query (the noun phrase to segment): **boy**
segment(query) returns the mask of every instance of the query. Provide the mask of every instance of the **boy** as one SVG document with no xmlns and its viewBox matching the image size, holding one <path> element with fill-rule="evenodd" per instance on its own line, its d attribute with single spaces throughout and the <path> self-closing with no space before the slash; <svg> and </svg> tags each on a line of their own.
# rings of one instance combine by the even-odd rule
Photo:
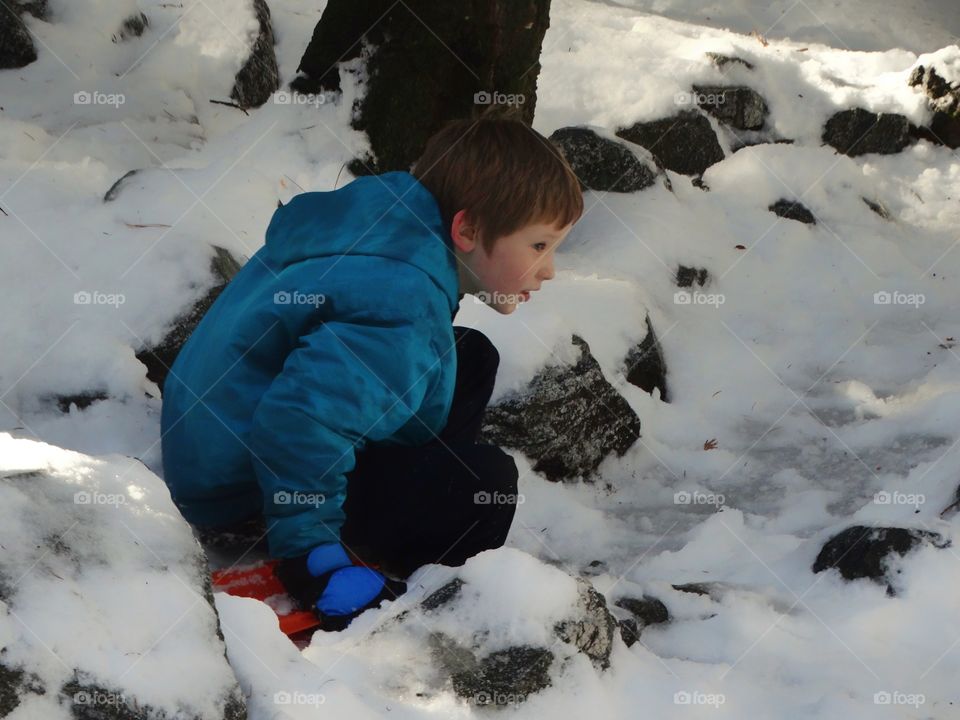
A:
<svg viewBox="0 0 960 720">
<path fill-rule="evenodd" d="M 164 478 L 183 516 L 201 532 L 265 525 L 270 555 L 281 559 L 277 573 L 295 600 L 319 614 L 326 629 L 345 627 L 358 613 L 406 590 L 402 581 L 420 565 L 433 562 L 458 565 L 474 554 L 504 544 L 516 504 L 483 500 L 516 498 L 518 473 L 512 458 L 496 446 L 477 444 L 483 413 L 493 389 L 499 357 L 491 342 L 477 330 L 451 326 L 463 293 L 473 293 L 505 315 L 553 276 L 553 253 L 584 209 L 578 181 L 558 151 L 543 137 L 517 119 L 489 116 L 452 122 L 431 138 L 414 170 L 359 178 L 335 192 L 305 192 L 276 210 L 267 229 L 265 243 L 225 288 L 179 353 L 164 385 L 161 428 Z"/>
</svg>

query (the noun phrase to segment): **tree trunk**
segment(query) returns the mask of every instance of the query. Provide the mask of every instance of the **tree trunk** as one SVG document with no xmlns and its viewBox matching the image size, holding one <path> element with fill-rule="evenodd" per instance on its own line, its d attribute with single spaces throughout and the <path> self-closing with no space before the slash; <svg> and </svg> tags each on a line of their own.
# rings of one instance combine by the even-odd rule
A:
<svg viewBox="0 0 960 720">
<path fill-rule="evenodd" d="M 365 92 L 353 109 L 353 127 L 368 134 L 372 155 L 350 163 L 354 175 L 409 169 L 422 151 L 428 138 L 450 120 L 470 116 L 490 102 L 516 104 L 528 125 L 534 116 L 541 44 L 549 22 L 549 0 L 400 0 L 329 0 L 298 69 L 302 74 L 291 83 L 292 89 L 305 94 L 340 89 L 339 64 L 359 57 L 364 47 L 369 48 Z"/>
</svg>

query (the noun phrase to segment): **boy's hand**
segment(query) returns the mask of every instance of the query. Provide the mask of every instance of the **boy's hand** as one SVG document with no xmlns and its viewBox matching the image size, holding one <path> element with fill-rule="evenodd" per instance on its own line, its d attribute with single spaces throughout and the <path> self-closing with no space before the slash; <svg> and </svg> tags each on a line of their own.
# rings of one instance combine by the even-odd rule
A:
<svg viewBox="0 0 960 720">
<path fill-rule="evenodd" d="M 327 543 L 316 547 L 308 554 L 281 560 L 277 566 L 276 573 L 290 595 L 303 607 L 313 609 L 323 622 L 324 629 L 337 630 L 345 628 L 355 616 L 367 608 L 377 606 L 383 599 L 392 599 L 406 591 L 406 583 L 386 579 L 382 573 L 372 568 L 354 564 L 340 543 Z"/>
</svg>

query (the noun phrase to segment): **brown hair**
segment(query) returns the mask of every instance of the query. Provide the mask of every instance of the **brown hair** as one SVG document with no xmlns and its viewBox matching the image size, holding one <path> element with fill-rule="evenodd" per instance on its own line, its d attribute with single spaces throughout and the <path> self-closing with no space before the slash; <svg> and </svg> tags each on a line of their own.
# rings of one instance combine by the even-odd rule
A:
<svg viewBox="0 0 960 720">
<path fill-rule="evenodd" d="M 489 254 L 497 239 L 534 223 L 550 224 L 559 229 L 577 221 L 583 213 L 583 199 L 578 179 L 558 149 L 546 138 L 525 123 L 514 109 L 492 106 L 478 117 L 451 121 L 429 139 L 424 152 L 411 172 L 436 198 L 448 234 L 455 213 L 463 208 L 478 229 L 483 246 Z"/>
</svg>

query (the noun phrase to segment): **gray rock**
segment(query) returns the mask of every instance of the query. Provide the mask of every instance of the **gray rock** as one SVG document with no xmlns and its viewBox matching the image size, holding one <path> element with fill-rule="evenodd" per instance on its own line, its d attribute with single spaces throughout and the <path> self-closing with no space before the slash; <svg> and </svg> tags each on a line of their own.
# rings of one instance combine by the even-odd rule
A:
<svg viewBox="0 0 960 720">
<path fill-rule="evenodd" d="M 765 99 L 753 89 L 745 86 L 719 86 L 695 85 L 693 89 L 695 99 L 698 105 L 722 122 L 734 128 L 742 130 L 760 130 L 764 125 L 769 111 Z"/>
<path fill-rule="evenodd" d="M 909 86 L 921 88 L 929 98 L 928 105 L 935 112 L 929 127 L 918 130 L 919 136 L 932 142 L 954 148 L 960 147 L 960 85 L 952 85 L 932 67 L 925 68 L 921 65 L 914 69 L 908 81 Z"/>
<path fill-rule="evenodd" d="M 649 625 L 669 622 L 670 616 L 665 604 L 658 599 L 645 595 L 640 598 L 624 597 L 617 600 L 615 605 L 630 612 L 642 627 Z"/>
<path fill-rule="evenodd" d="M 953 511 L 960 509 L 960 486 L 958 486 L 954 494 L 953 502 L 949 505 L 941 512 L 941 516 L 944 516 Z"/>
<path fill-rule="evenodd" d="M 823 142 L 833 147 L 839 152 L 852 157 L 869 153 L 896 154 L 912 143 L 914 139 L 911 125 L 906 117 L 898 114 L 874 113 L 861 108 L 839 111 L 829 118 L 825 125 L 822 135 Z"/>
<path fill-rule="evenodd" d="M 213 246 L 215 254 L 211 262 L 211 272 L 214 284 L 203 297 L 190 308 L 174 320 L 171 328 L 160 342 L 156 346 L 142 348 L 137 351 L 136 356 L 147 367 L 147 377 L 158 385 L 162 391 L 164 381 L 181 348 L 233 276 L 239 271 L 241 264 L 229 251 L 221 247 Z"/>
<path fill-rule="evenodd" d="M 560 639 L 574 646 L 582 653 L 589 657 L 595 666 L 601 669 L 609 668 L 609 659 L 613 644 L 614 635 L 617 628 L 617 622 L 608 609 L 605 598 L 586 580 L 578 578 L 580 598 L 580 612 L 579 617 L 557 624 L 554 629 Z"/>
<path fill-rule="evenodd" d="M 168 714 L 145 703 L 141 703 L 121 691 L 104 687 L 88 679 L 82 679 L 79 673 L 75 678 L 64 684 L 60 691 L 61 701 L 70 706 L 72 716 L 76 720 L 169 720 Z M 224 704 L 222 720 L 247 720 L 247 711 L 242 696 L 235 695 L 224 698 Z"/>
<path fill-rule="evenodd" d="M 678 173 L 688 175 L 700 175 L 711 165 L 724 159 L 724 153 L 706 115 L 696 110 L 687 110 L 668 118 L 647 122 L 642 122 L 617 130 L 616 135 L 624 139 L 644 147 L 652 153 L 659 165 Z"/>
<path fill-rule="evenodd" d="M 835 567 L 846 580 L 866 578 L 887 586 L 888 595 L 895 595 L 894 589 L 888 580 L 886 562 L 891 554 L 903 556 L 921 544 L 930 544 L 938 548 L 950 547 L 951 542 L 938 533 L 924 530 L 889 527 L 869 527 L 857 525 L 848 528 L 830 538 L 824 545 L 817 557 L 812 568 L 815 574 Z"/>
<path fill-rule="evenodd" d="M 112 36 L 113 43 L 121 42 L 133 37 L 140 37 L 149 25 L 149 21 L 147 17 L 143 12 L 132 15 L 124 19 L 118 32 Z"/>
<path fill-rule="evenodd" d="M 279 73 L 274 47 L 275 43 L 269 9 L 265 0 L 253 0 L 253 6 L 260 25 L 258 36 L 251 49 L 250 56 L 235 77 L 235 83 L 230 96 L 238 105 L 244 108 L 258 107 L 268 100 L 280 86 Z"/>
<path fill-rule="evenodd" d="M 128 183 L 131 178 L 141 171 L 138 168 L 127 172 L 120 178 L 108 189 L 103 198 L 103 202 L 110 202 L 115 200 Z"/>
<path fill-rule="evenodd" d="M 707 269 L 690 267 L 681 265 L 678 268 L 675 278 L 675 284 L 679 287 L 692 287 L 695 281 L 701 288 L 707 283 L 709 276 Z"/>
<path fill-rule="evenodd" d="M 654 388 L 658 388 L 660 392 L 660 399 L 665 402 L 670 402 L 666 381 L 667 369 L 661 346 L 658 340 L 648 315 L 646 321 L 647 334 L 641 342 L 630 349 L 624 361 L 627 381 L 648 393 L 652 393 Z"/>
<path fill-rule="evenodd" d="M 26 672 L 21 668 L 12 668 L 2 663 L 2 656 L 6 651 L 5 647 L 0 653 L 0 718 L 4 718 L 11 714 L 21 703 L 22 697 L 28 693 L 43 695 L 46 691 L 40 678 L 36 674 Z"/>
<path fill-rule="evenodd" d="M 580 181 L 582 188 L 598 191 L 607 191 L 629 193 L 645 189 L 655 183 L 657 171 L 641 160 L 624 144 L 602 137 L 587 127 L 565 127 L 555 131 L 549 138 L 561 151 Z"/>
<path fill-rule="evenodd" d="M 872 211 L 885 220 L 890 220 L 891 218 L 888 210 L 882 205 L 865 197 L 861 197 L 864 202 L 870 209 Z"/>
<path fill-rule="evenodd" d="M 746 131 L 734 130 L 728 127 L 724 127 L 725 135 L 730 146 L 731 152 L 735 154 L 739 151 L 745 148 L 763 144 L 794 144 L 795 140 L 776 136 L 770 130 L 756 131 Z"/>
<path fill-rule="evenodd" d="M 553 481 L 580 477 L 589 478 L 605 457 L 612 453 L 622 456 L 640 436 L 640 421 L 627 402 L 607 381 L 584 340 L 574 334 L 572 341 L 580 349 L 580 359 L 576 364 L 551 366 L 542 369 L 533 379 L 525 391 L 511 396 L 486 409 L 481 435 L 481 441 L 521 450 L 534 461 L 534 469 Z"/>
<path fill-rule="evenodd" d="M 434 610 L 452 601 L 459 595 L 464 582 L 459 577 L 454 579 L 431 594 L 420 603 L 421 607 L 427 611 Z"/>
<path fill-rule="evenodd" d="M 514 646 L 490 654 L 477 661 L 474 667 L 452 673 L 451 678 L 454 691 L 461 697 L 469 699 L 479 705 L 513 705 L 522 703 L 530 696 L 551 685 L 549 670 L 555 658 L 549 649 L 527 646 Z"/>
<path fill-rule="evenodd" d="M 683 584 L 676 584 L 672 585 L 673 589 L 683 592 L 704 596 L 714 596 L 719 585 L 718 583 L 685 583 Z"/>
<path fill-rule="evenodd" d="M 736 65 L 740 65 L 749 70 L 753 70 L 755 65 L 741 58 L 734 56 L 730 56 L 712 52 L 707 52 L 706 55 L 718 68 L 725 69 L 730 66 Z"/>
<path fill-rule="evenodd" d="M 953 85 L 940 75 L 933 66 L 925 68 L 921 65 L 914 69 L 908 80 L 908 85 L 921 88 L 931 101 L 931 107 L 938 111 L 950 114 L 957 114 L 960 110 L 960 85 Z"/>
<path fill-rule="evenodd" d="M 780 199 L 768 207 L 768 210 L 783 218 L 797 221 L 808 224 L 816 224 L 815 218 L 811 211 L 798 201 L 793 201 L 785 199 Z"/>
<path fill-rule="evenodd" d="M 646 596 L 641 598 L 624 597 L 617 600 L 614 605 L 628 611 L 632 615 L 619 621 L 619 629 L 624 643 L 629 647 L 639 641 L 643 628 L 649 625 L 669 622 L 669 614 L 665 605 L 659 600 Z"/>
<path fill-rule="evenodd" d="M 13 69 L 23 67 L 35 61 L 38 56 L 31 35 L 20 16 L 19 7 L 13 8 L 6 4 L 0 4 L 0 69 Z"/>
</svg>

